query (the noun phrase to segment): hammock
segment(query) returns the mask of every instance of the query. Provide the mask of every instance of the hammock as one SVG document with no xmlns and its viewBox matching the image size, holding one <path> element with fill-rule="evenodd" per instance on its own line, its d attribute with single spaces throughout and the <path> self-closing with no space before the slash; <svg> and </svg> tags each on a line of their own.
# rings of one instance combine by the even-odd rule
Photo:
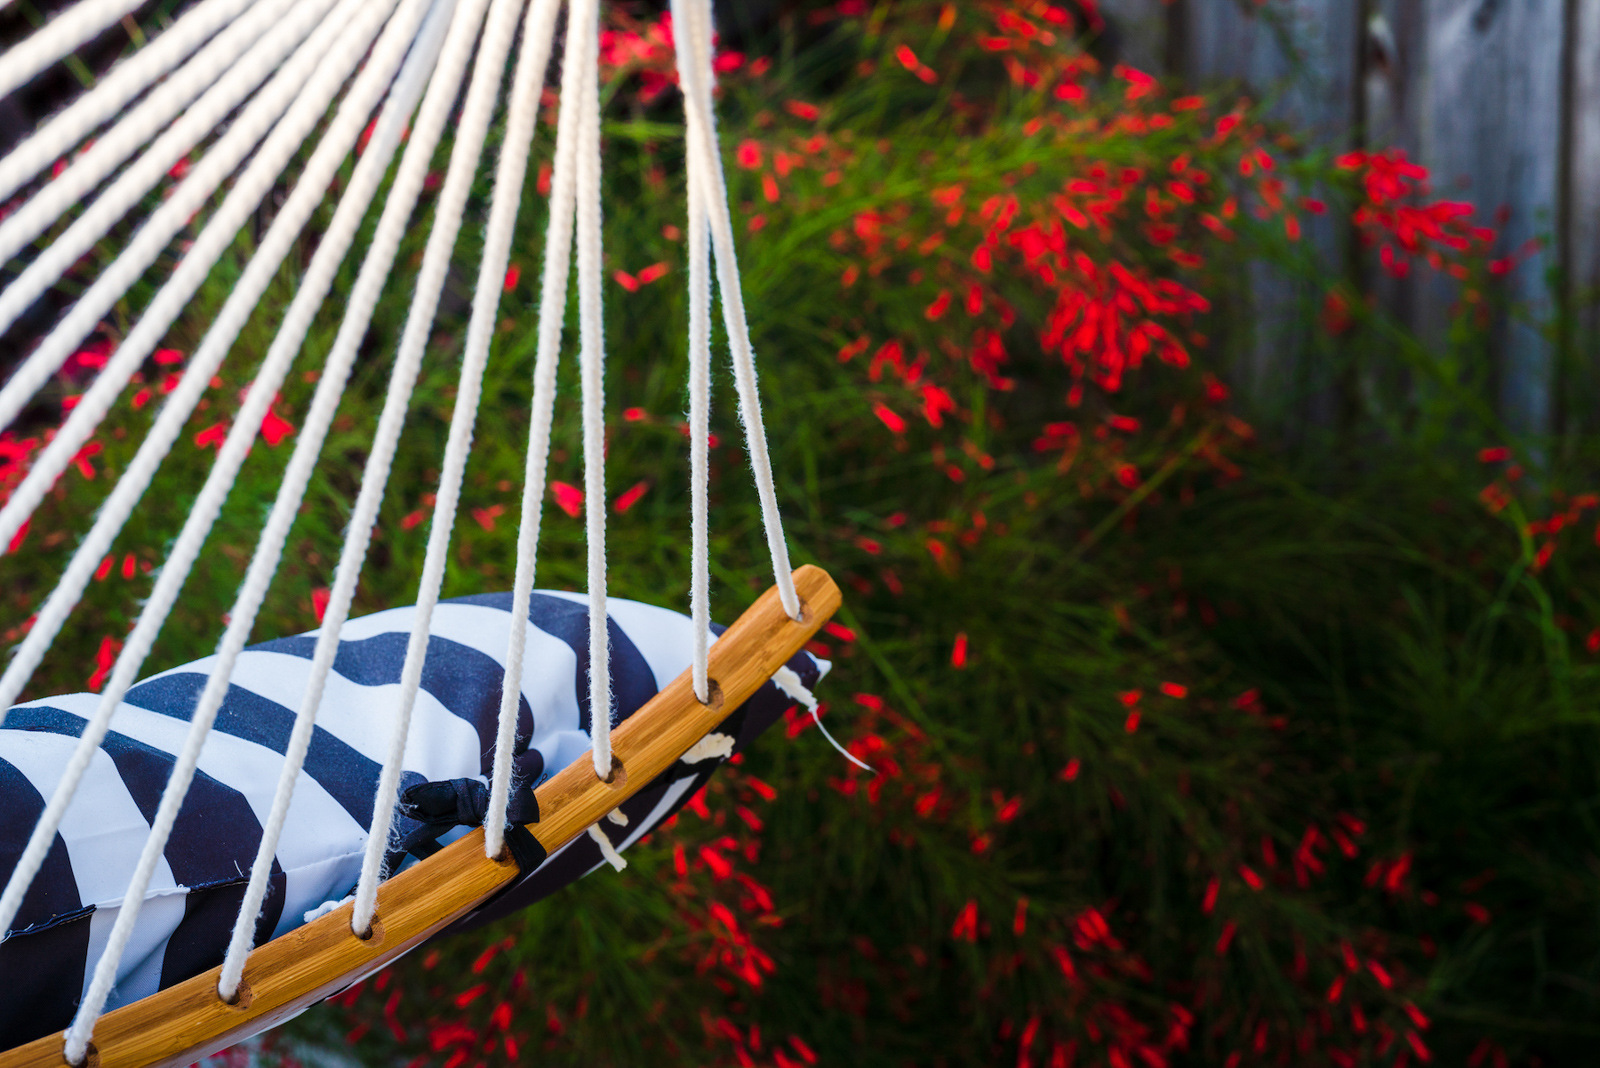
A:
<svg viewBox="0 0 1600 1068">
<path fill-rule="evenodd" d="M 39 986 L 35 1011 L 13 1010 L 10 1039 L 72 1022 L 0 1055 L 0 1065 L 182 1065 L 284 1020 L 445 930 L 520 906 L 595 866 L 664 818 L 704 775 L 796 699 L 816 708 L 807 688 L 825 667 L 797 653 L 839 605 L 838 588 L 816 567 L 791 571 L 769 462 L 714 121 L 711 0 L 672 0 L 673 24 L 686 117 L 689 272 L 691 564 L 689 617 L 606 597 L 598 0 L 569 0 L 516 571 L 511 593 L 438 601 L 561 0 L 431 0 L 201 0 L 0 161 L 0 198 L 32 192 L 0 225 L 0 260 L 16 272 L 0 291 L 0 331 L 6 331 L 170 174 L 182 176 L 0 390 L 3 430 L 221 189 L 226 192 L 83 396 L 0 509 L 0 546 L 10 544 L 319 125 L 323 131 L 160 412 L 0 676 L 0 710 L 16 702 L 339 171 L 358 154 L 290 305 L 101 692 L 30 702 L 0 718 L 0 778 L 10 812 L 0 826 L 0 962 L 10 974 L 40 946 L 66 988 Z M 447 121 L 455 134 L 409 311 L 319 630 L 245 648 Z M 521 31 L 455 403 L 415 607 L 347 619 L 519 22 Z M 135 682 L 402 142 L 406 141 L 315 390 L 214 657 Z M 709 620 L 708 458 L 712 250 L 745 431 L 777 584 L 718 638 Z M 576 244 L 589 589 L 585 595 L 533 594 L 562 325 Z M 138 0 L 84 0 L 0 58 L 2 96 L 134 10 Z M 23 266 L 23 255 L 47 231 L 55 235 Z"/>
</svg>

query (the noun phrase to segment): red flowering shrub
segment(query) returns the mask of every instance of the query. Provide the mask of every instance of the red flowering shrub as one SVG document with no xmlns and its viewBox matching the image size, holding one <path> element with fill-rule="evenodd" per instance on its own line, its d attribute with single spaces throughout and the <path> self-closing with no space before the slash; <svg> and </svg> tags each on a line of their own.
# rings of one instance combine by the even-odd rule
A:
<svg viewBox="0 0 1600 1068">
<path fill-rule="evenodd" d="M 1544 520 L 1509 468 L 1476 500 L 1438 470 L 1402 491 L 1373 473 L 1345 498 L 1291 481 L 1234 407 L 1225 372 L 1251 265 L 1266 257 L 1295 270 L 1307 215 L 1347 222 L 1388 272 L 1437 271 L 1460 281 L 1466 322 L 1486 291 L 1488 234 L 1463 205 L 1431 200 L 1423 171 L 1396 152 L 1309 159 L 1246 103 L 1176 95 L 1141 71 L 1103 67 L 1079 45 L 1099 20 L 1092 2 L 864 3 L 811 11 L 792 64 L 723 53 L 728 173 L 790 537 L 840 578 L 847 606 L 811 649 L 834 662 L 819 717 L 870 772 L 843 761 L 800 712 L 638 849 L 622 877 L 603 872 L 490 932 L 442 942 L 306 1016 L 301 1035 L 342 1036 L 364 1060 L 468 1068 L 536 1059 L 714 1064 L 1316 1065 L 1504 1064 L 1577 1048 L 1562 1018 L 1590 1005 L 1599 946 L 1579 893 L 1595 838 L 1568 822 L 1541 838 L 1546 737 L 1573 716 L 1600 673 L 1571 668 L 1567 635 L 1600 655 L 1600 608 L 1552 581 L 1595 499 L 1560 495 Z M 673 605 L 687 573 L 681 371 L 682 195 L 675 138 L 644 118 L 675 122 L 670 34 L 660 21 L 617 15 L 602 47 L 617 101 L 637 119 L 608 143 L 611 335 L 613 591 Z M 505 424 L 476 445 L 447 595 L 509 586 L 535 301 L 526 260 L 506 275 L 505 327 L 485 395 Z M 364 608 L 404 602 L 413 588 L 455 371 L 453 325 L 443 321 L 378 529 Z M 712 453 L 718 615 L 731 618 L 766 579 L 732 403 L 720 399 Z M 351 489 L 332 466 L 260 629 L 283 633 L 313 622 Z M 540 584 L 583 583 L 577 437 L 569 425 L 556 440 Z M 1309 277 L 1329 344 L 1356 346 L 1395 335 L 1352 278 Z M 1549 1007 L 1500 1004 L 1533 981 L 1522 952 L 1538 927 L 1524 912 L 1547 876 L 1561 885 L 1544 899 L 1570 936 L 1548 952 Z M 122 603 L 166 527 L 153 509 L 90 588 L 94 607 Z M 127 461 L 114 425 L 66 478 L 49 519 L 67 530 L 84 481 Z M 360 382 L 329 450 L 359 458 L 374 382 Z M 177 465 L 197 471 L 237 383 L 228 379 Z M 247 510 L 225 518 L 213 579 L 225 598 Z M 109 609 L 77 639 L 108 665 L 124 618 Z M 310 384 L 291 379 L 265 437 L 289 435 Z M 1561 789 L 1593 799 L 1593 766 L 1572 761 Z M 1475 725 L 1478 703 L 1517 710 L 1516 729 Z M 4 439 L 7 485 L 40 442 Z M 380 352 L 403 314 L 401 291 L 374 328 Z M 517 249 L 537 248 L 544 219 L 526 211 Z M 195 634 L 216 606 L 197 595 L 184 610 Z M 17 559 L 35 562 L 61 544 L 30 536 Z M 135 396 L 123 428 L 135 436 L 147 417 Z M 1522 860 L 1490 864 L 1499 836 Z"/>
</svg>

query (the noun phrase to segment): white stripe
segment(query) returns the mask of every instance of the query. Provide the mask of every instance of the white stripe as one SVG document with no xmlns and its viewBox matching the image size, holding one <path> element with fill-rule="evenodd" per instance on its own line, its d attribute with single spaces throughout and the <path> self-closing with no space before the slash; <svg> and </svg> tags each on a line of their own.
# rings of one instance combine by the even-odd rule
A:
<svg viewBox="0 0 1600 1068">
<path fill-rule="evenodd" d="M 278 860 L 285 869 L 312 863 L 332 853 L 346 850 L 365 840 L 365 830 L 323 786 L 308 775 L 302 773 L 289 818 L 296 831 L 281 841 Z M 283 756 L 272 748 L 215 729 L 208 737 L 196 769 L 242 796 L 260 823 L 266 819 Z M 116 732 L 172 757 L 182 751 L 188 727 L 187 721 L 126 703 L 118 707 L 115 722 Z M 88 720 L 99 698 L 92 694 L 75 694 L 38 702 Z"/>
<path fill-rule="evenodd" d="M 122 955 L 115 988 L 107 1001 L 107 1009 L 114 1009 L 155 993 L 159 988 L 165 953 L 171 937 L 185 916 L 187 890 L 180 888 L 161 891 L 147 891 L 136 927 Z M 119 905 L 97 909 L 90 919 L 91 927 L 86 963 L 97 961 L 104 951 L 120 911 Z M 92 977 L 92 971 L 86 967 L 83 988 L 85 994 Z"/>
<path fill-rule="evenodd" d="M 103 751 L 96 751 L 86 785 L 66 810 L 58 831 L 66 847 L 82 904 L 96 906 L 121 901 L 150 827 L 120 777 L 110 756 Z M 52 796 L 61 771 L 75 747 L 75 738 L 38 731 L 0 731 L 5 743 L 4 758 L 26 776 L 43 797 Z M 171 889 L 177 885 L 164 858 L 160 859 L 149 883 L 152 890 Z"/>
<path fill-rule="evenodd" d="M 316 717 L 316 726 L 376 763 L 383 759 L 392 727 L 394 702 L 400 690 L 399 683 L 374 686 L 360 684 L 330 671 Z M 454 714 L 426 690 L 419 695 L 416 727 L 408 740 L 403 767 L 435 781 L 479 773 L 479 737 L 473 723 Z M 240 654 L 230 677 L 232 684 L 292 710 L 303 694 L 311 662 L 293 654 L 248 649 Z M 205 676 L 215 669 L 216 656 L 179 668 Z M 268 805 L 273 790 L 268 786 Z"/>
</svg>

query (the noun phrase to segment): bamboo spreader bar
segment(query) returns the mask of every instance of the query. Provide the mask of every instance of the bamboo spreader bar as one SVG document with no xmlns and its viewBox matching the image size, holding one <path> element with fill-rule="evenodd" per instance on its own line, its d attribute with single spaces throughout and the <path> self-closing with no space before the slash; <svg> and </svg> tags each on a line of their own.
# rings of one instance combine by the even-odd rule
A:
<svg viewBox="0 0 1600 1068">
<path fill-rule="evenodd" d="M 508 854 L 494 860 L 485 857 L 481 827 L 384 883 L 379 890 L 377 918 L 365 940 L 352 933 L 350 904 L 257 948 L 250 956 L 236 1003 L 224 1003 L 216 992 L 220 966 L 100 1018 L 86 1068 L 178 1068 L 290 1018 L 404 954 L 487 899 L 519 874 Z M 663 772 L 750 696 L 809 640 L 842 603 L 839 589 L 823 569 L 805 565 L 793 573 L 804 609 L 799 623 L 786 617 L 774 587 L 761 596 L 711 647 L 708 670 L 715 687 L 708 705 L 697 701 L 688 669 L 613 731 L 617 769 L 610 782 L 599 780 L 588 757 L 580 758 L 536 789 L 542 819 L 528 827 L 548 853 L 554 853 Z M 0 1068 L 64 1068 L 63 1035 L 57 1032 L 0 1055 Z"/>
</svg>

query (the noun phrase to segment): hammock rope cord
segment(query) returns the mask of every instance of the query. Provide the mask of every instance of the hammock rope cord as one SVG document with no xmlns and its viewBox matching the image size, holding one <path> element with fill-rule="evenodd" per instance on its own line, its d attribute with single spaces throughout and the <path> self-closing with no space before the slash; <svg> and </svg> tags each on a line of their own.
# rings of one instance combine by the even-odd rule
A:
<svg viewBox="0 0 1600 1068">
<path fill-rule="evenodd" d="M 89 136 L 97 126 L 121 113 L 126 117 L 107 133 L 83 156 L 121 151 L 117 163 L 153 133 L 148 116 L 152 101 L 177 101 L 174 108 L 201 93 L 258 34 L 277 5 L 253 0 L 206 0 L 183 14 L 165 33 L 112 69 L 94 88 L 74 101 L 0 160 L 0 198 L 7 197 Z M 127 106 L 155 81 L 181 65 L 181 70 L 146 100 L 130 110 Z M 164 111 L 158 121 L 164 126 L 171 113 Z M 140 130 L 145 131 L 143 140 L 134 140 Z M 240 17 L 254 3 L 256 10 Z M 66 171 L 54 180 L 66 179 Z"/>
<path fill-rule="evenodd" d="M 292 358 L 373 193 L 406 117 L 398 115 L 373 141 L 353 177 L 347 201 L 365 187 L 365 198 L 350 211 L 336 213 L 275 343 L 261 367 L 211 471 L 112 670 L 97 707 L 0 900 L 0 931 L 8 929 L 122 697 L 134 682 L 198 555 Z M 326 183 L 356 136 L 385 80 L 408 43 L 407 18 L 422 11 L 422 0 L 407 0 L 406 14 L 376 50 L 367 71 L 373 76 L 357 89 L 279 215 L 162 412 L 43 607 L 0 682 L 0 709 L 9 708 L 26 684 L 167 453 L 244 322 L 321 197 Z M 309 417 L 284 480 L 284 488 L 304 487 L 343 384 L 324 406 L 321 434 Z M 279 520 L 285 530 L 299 502 L 297 489 L 294 503 Z M 240 602 L 234 605 L 234 619 L 255 618 Z M 315 448 L 300 449 L 315 437 Z"/>
<path fill-rule="evenodd" d="M 109 269 L 103 272 L 0 393 L 0 425 L 8 424 L 122 296 L 277 120 L 361 5 L 360 0 L 342 0 L 329 11 L 330 0 L 302 0 L 279 22 L 99 197 L 94 204 L 48 245 L 0 295 L 0 330 L 6 329 L 77 262 L 251 92 L 292 48 L 294 53 L 147 221 Z M 31 212 L 32 203 L 0 226 L 0 255 L 8 260 L 77 201 L 51 192 L 53 182 L 38 201 L 46 210 Z M 368 8 L 364 22 L 388 13 L 387 3 Z"/>
<path fill-rule="evenodd" d="M 24 42 L 7 51 L 0 59 L 0 96 L 8 94 L 140 6 L 142 0 L 83 0 L 58 16 Z M 13 0 L 5 0 L 0 5 L 1 11 Z"/>
<path fill-rule="evenodd" d="M 708 671 L 710 614 L 709 543 L 709 430 L 711 378 L 710 323 L 711 297 L 709 212 L 703 162 L 697 152 L 686 152 L 688 215 L 689 291 L 689 368 L 691 463 L 691 615 L 694 625 L 693 689 L 702 704 L 710 700 Z M 690 103 L 690 96 L 699 94 L 696 79 L 700 57 L 690 31 L 691 23 L 680 3 L 673 6 L 675 50 L 679 57 L 680 86 L 685 96 L 686 143 L 693 144 L 697 139 L 701 115 L 698 105 Z"/>
<path fill-rule="evenodd" d="M 153 875 L 271 583 L 436 151 L 467 79 L 451 153 L 302 696 L 216 992 L 231 1004 L 239 995 L 275 857 L 389 477 L 461 224 L 500 97 L 504 70 L 522 28 L 461 368 L 397 701 L 356 891 L 350 929 L 366 938 L 375 919 L 410 724 L 440 594 L 562 0 L 203 0 L 0 162 L 0 197 L 24 188 L 103 123 L 116 120 L 0 227 L 0 263 L 9 260 L 70 213 L 77 215 L 0 294 L 0 329 L 6 328 L 237 111 L 163 202 L 0 390 L 0 427 L 8 426 L 226 182 L 226 195 L 0 511 L 0 545 L 10 545 L 276 184 L 298 150 L 325 127 L 285 200 L 0 679 L 0 711 L 23 691 L 353 149 L 359 153 L 336 207 L 86 724 L 0 898 L 0 933 L 8 930 L 108 729 L 112 716 L 136 681 L 404 139 L 404 150 L 120 909 L 62 1049 L 69 1064 L 84 1064 Z M 590 726 L 594 772 L 604 782 L 621 772 L 613 763 L 607 607 L 599 0 L 569 0 L 509 634 L 483 847 L 491 859 L 505 855 L 520 686 L 547 476 L 564 319 L 576 248 L 586 532 Z M 711 0 L 671 0 L 686 121 L 693 694 L 705 706 L 717 700 L 709 674 L 709 361 L 713 269 L 720 294 L 750 461 L 783 613 L 800 620 L 761 413 L 716 128 Z M 85 0 L 3 56 L 0 96 L 70 52 L 134 7 L 127 0 Z M 608 861 L 622 861 L 597 824 L 589 829 Z"/>
</svg>

